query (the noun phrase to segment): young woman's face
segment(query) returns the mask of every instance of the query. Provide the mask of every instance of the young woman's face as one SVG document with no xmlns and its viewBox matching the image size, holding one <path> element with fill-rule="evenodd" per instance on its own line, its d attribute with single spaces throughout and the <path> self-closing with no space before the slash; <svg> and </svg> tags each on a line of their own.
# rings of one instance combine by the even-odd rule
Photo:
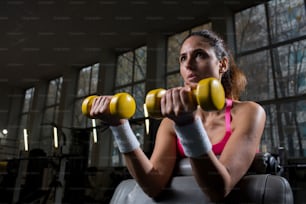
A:
<svg viewBox="0 0 306 204">
<path fill-rule="evenodd" d="M 200 36 L 192 36 L 186 40 L 181 47 L 179 59 L 181 76 L 182 76 L 186 85 L 194 84 L 198 83 L 201 79 L 209 77 L 214 77 L 218 79 L 221 79 L 220 73 L 220 69 L 222 65 L 221 61 L 217 59 L 214 49 L 210 46 L 208 42 L 206 42 L 204 38 Z"/>
</svg>

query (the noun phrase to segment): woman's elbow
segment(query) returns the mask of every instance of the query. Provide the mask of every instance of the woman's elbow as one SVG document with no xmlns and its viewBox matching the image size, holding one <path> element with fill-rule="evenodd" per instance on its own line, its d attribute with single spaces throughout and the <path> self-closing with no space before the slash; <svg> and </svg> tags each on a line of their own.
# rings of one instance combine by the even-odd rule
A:
<svg viewBox="0 0 306 204">
<path fill-rule="evenodd" d="M 152 198 L 156 198 L 159 197 L 159 196 L 162 192 L 164 188 L 164 186 L 156 183 L 154 185 L 153 181 L 150 185 L 142 185 L 139 183 L 141 187 L 145 194 Z"/>
</svg>

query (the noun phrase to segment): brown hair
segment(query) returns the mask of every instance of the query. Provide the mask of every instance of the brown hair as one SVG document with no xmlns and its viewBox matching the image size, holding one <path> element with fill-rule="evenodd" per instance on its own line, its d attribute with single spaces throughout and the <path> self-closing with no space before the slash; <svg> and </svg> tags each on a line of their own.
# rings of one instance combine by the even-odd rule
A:
<svg viewBox="0 0 306 204">
<path fill-rule="evenodd" d="M 205 30 L 201 30 L 203 31 L 199 31 L 193 32 L 186 37 L 183 41 L 183 44 L 186 39 L 187 39 L 192 36 L 199 36 L 204 38 L 214 49 L 216 55 L 219 60 L 220 60 L 225 57 L 227 57 L 229 62 L 229 66 L 227 70 L 223 75 L 221 81 L 225 91 L 225 96 L 228 98 L 235 99 L 239 99 L 240 95 L 245 89 L 247 82 L 246 78 L 244 74 L 237 66 L 233 58 L 224 42 L 224 40 L 215 33 L 213 31 Z"/>
</svg>

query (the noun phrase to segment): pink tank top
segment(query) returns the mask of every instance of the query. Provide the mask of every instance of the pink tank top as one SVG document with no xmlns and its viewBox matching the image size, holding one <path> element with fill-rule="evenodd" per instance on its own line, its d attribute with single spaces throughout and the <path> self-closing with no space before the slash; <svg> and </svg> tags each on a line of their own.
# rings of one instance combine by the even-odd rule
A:
<svg viewBox="0 0 306 204">
<path fill-rule="evenodd" d="M 212 145 L 212 150 L 216 155 L 220 155 L 222 152 L 228 140 L 232 133 L 231 128 L 231 113 L 232 103 L 233 103 L 231 99 L 226 99 L 225 117 L 225 121 L 226 131 L 224 136 L 221 141 L 220 141 L 217 143 Z M 177 139 L 177 143 L 178 153 L 180 157 L 186 157 L 182 146 L 178 138 Z"/>
</svg>

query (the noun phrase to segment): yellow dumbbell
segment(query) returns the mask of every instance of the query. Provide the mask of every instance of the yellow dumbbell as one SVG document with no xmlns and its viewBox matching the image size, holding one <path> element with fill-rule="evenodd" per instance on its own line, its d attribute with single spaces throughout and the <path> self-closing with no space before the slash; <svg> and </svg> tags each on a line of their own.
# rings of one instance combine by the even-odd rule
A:
<svg viewBox="0 0 306 204">
<path fill-rule="evenodd" d="M 117 116 L 122 119 L 126 119 L 130 118 L 135 114 L 136 108 L 136 103 L 134 99 L 130 94 L 126 93 L 116 93 L 112 98 L 109 105 L 109 111 L 111 115 L 113 115 Z M 82 112 L 85 116 L 90 117 L 90 112 L 92 105 L 94 99 L 98 97 L 97 95 L 94 95 L 86 97 L 82 103 Z"/>
<path fill-rule="evenodd" d="M 201 108 L 206 111 L 214 111 L 223 109 L 223 108 L 225 104 L 225 93 L 222 84 L 216 78 L 210 77 L 211 78 L 206 78 L 200 81 L 197 86 L 196 89 L 192 90 L 192 95 L 193 97 Z M 160 104 L 162 96 L 165 94 L 166 90 L 161 88 L 157 89 L 156 89 L 149 91 L 146 97 L 145 102 L 148 113 L 151 117 L 155 117 L 160 118 L 161 116 L 161 111 Z"/>
</svg>

